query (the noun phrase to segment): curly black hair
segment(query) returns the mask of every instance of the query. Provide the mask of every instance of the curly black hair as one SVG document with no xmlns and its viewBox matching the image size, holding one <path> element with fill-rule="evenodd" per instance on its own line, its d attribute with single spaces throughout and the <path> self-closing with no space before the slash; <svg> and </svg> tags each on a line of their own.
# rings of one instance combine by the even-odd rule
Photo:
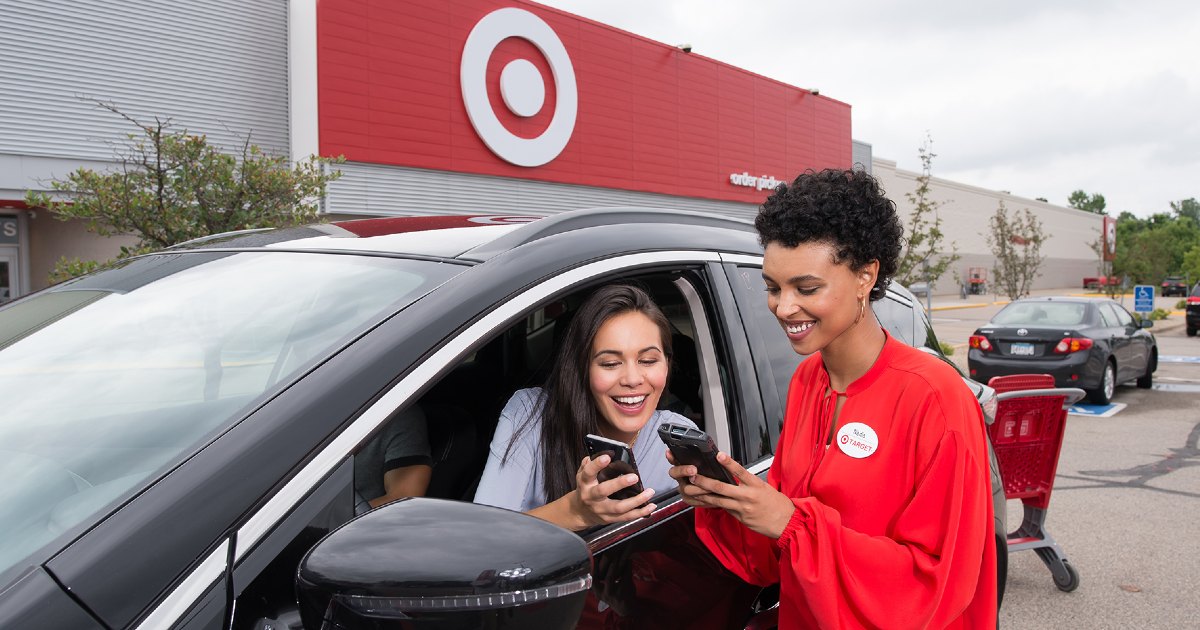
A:
<svg viewBox="0 0 1200 630">
<path fill-rule="evenodd" d="M 897 270 L 904 234 L 894 203 L 885 197 L 876 179 L 861 170 L 827 169 L 819 172 L 807 171 L 797 176 L 792 184 L 780 184 L 761 206 L 754 223 L 762 246 L 775 243 L 791 248 L 810 242 L 828 243 L 835 248 L 835 263 L 849 262 L 851 269 L 857 270 L 874 260 L 879 260 L 878 278 L 870 293 L 870 301 L 881 299 Z"/>
</svg>

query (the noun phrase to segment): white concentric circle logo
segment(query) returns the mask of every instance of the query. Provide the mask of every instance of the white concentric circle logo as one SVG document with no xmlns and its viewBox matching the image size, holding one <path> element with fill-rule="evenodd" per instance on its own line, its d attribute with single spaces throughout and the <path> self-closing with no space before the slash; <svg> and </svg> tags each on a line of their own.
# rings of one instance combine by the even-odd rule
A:
<svg viewBox="0 0 1200 630">
<path fill-rule="evenodd" d="M 561 41 L 548 24 L 527 10 L 504 7 L 491 13 L 478 22 L 469 35 L 464 47 L 460 71 L 460 83 L 466 110 L 473 127 L 490 150 L 506 161 L 520 166 L 535 167 L 548 163 L 558 156 L 570 140 L 576 119 L 578 106 L 578 92 L 572 63 Z M 555 111 L 548 127 L 537 138 L 522 138 L 509 131 L 501 122 L 493 109 L 487 93 L 486 74 L 489 59 L 499 43 L 510 36 L 528 40 L 544 55 L 552 71 L 557 97 Z M 517 59 L 507 64 L 501 72 L 500 83 L 501 95 L 506 107 L 517 117 L 531 117 L 542 109 L 545 99 L 545 86 L 541 74 L 529 60 Z"/>
</svg>

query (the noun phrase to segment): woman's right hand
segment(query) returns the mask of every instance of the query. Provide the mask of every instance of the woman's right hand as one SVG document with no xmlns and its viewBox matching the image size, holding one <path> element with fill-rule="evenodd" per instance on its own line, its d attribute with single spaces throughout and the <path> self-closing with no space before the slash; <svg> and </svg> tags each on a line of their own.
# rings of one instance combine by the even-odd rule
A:
<svg viewBox="0 0 1200 630">
<path fill-rule="evenodd" d="M 694 507 L 703 507 L 706 505 L 699 501 L 699 499 L 693 496 L 697 489 L 693 484 L 698 472 L 695 466 L 689 465 L 677 465 L 672 452 L 668 449 L 666 452 L 666 458 L 672 466 L 668 471 L 668 475 L 677 481 L 680 496 L 684 503 Z M 692 486 L 689 490 L 688 486 Z"/>
<path fill-rule="evenodd" d="M 646 488 L 641 494 L 627 499 L 618 500 L 610 499 L 609 495 L 638 483 L 638 475 L 630 473 L 604 482 L 599 481 L 599 474 L 611 461 L 609 455 L 603 454 L 594 460 L 585 457 L 577 471 L 575 491 L 568 495 L 572 504 L 572 510 L 577 516 L 584 527 L 635 520 L 650 515 L 656 506 L 648 501 L 654 496 L 654 489 Z"/>
</svg>

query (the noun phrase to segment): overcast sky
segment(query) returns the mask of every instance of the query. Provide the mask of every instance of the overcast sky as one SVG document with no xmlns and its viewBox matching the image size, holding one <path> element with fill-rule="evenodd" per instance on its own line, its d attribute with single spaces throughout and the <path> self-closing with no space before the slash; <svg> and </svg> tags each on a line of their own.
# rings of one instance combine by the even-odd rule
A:
<svg viewBox="0 0 1200 630">
<path fill-rule="evenodd" d="M 1105 195 L 1110 215 L 1126 210 L 1142 216 L 1169 211 L 1169 201 L 1200 196 L 1200 3 L 1196 1 L 1026 0 L 980 3 L 945 0 L 902 2 L 872 0 L 848 3 L 771 0 L 544 0 L 546 4 L 668 44 L 691 43 L 694 52 L 851 104 L 854 139 L 872 144 L 875 157 L 896 160 L 900 169 L 920 170 L 917 151 L 926 132 L 933 138 L 933 176 L 1064 205 L 1074 189 Z"/>
</svg>

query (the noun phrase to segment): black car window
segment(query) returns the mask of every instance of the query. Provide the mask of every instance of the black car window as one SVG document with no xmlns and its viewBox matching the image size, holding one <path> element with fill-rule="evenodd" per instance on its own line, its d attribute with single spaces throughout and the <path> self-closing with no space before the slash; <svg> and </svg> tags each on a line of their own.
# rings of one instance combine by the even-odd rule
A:
<svg viewBox="0 0 1200 630">
<path fill-rule="evenodd" d="M 1118 322 L 1118 326 L 1124 326 L 1126 327 L 1135 326 L 1134 319 L 1122 306 L 1115 304 L 1107 304 L 1114 312 Z"/>
<path fill-rule="evenodd" d="M 638 283 L 649 292 L 671 323 L 673 353 L 667 387 L 658 407 L 682 414 L 713 433 L 715 419 L 727 418 L 724 395 L 706 395 L 704 388 L 714 384 L 720 393 L 720 373 L 709 379 L 703 369 L 703 353 L 712 349 L 712 340 L 700 339 L 694 312 L 679 284 L 680 272 L 611 277 L 551 298 L 530 310 L 516 323 L 488 339 L 429 388 L 417 403 L 426 415 L 433 467 L 428 496 L 471 501 L 487 460 L 489 448 L 502 408 L 517 390 L 544 385 L 573 316 L 589 294 L 599 285 L 622 281 Z"/>
<path fill-rule="evenodd" d="M 1115 327 L 1119 326 L 1119 319 L 1108 303 L 1097 304 L 1097 311 L 1099 314 L 1101 322 L 1104 327 Z"/>
<path fill-rule="evenodd" d="M 1063 302 L 1031 301 L 1029 302 L 1015 302 L 1005 307 L 992 318 L 992 324 L 1006 326 L 1072 326 L 1084 323 L 1087 312 L 1087 304 L 1079 302 Z"/>
</svg>

